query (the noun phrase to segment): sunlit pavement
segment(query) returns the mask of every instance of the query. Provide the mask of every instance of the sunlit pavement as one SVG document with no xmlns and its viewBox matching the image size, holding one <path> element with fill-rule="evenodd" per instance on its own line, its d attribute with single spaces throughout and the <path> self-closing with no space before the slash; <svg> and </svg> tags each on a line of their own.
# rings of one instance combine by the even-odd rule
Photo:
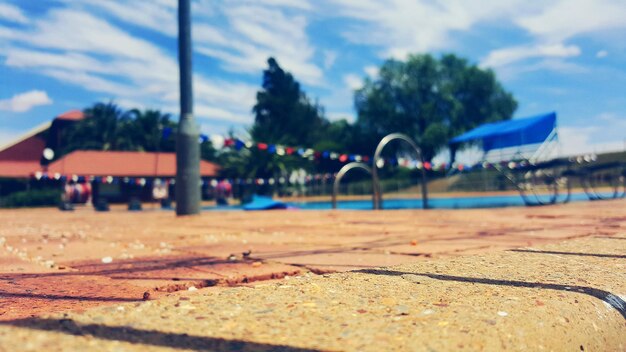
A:
<svg viewBox="0 0 626 352">
<path fill-rule="evenodd" d="M 0 349 L 33 349 L 48 346 L 53 350 L 73 350 L 84 344 L 110 349 L 130 347 L 212 349 L 305 349 L 338 350 L 422 349 L 521 349 L 572 350 L 624 350 L 626 331 L 624 299 L 626 292 L 626 218 L 623 200 L 547 207 L 452 211 L 298 211 L 205 213 L 198 217 L 178 218 L 167 212 L 128 213 L 123 210 L 97 214 L 85 208 L 69 214 L 50 209 L 0 211 L 2 249 L 0 283 L 0 318 L 7 324 L 0 328 Z M 67 310 L 81 311 L 58 321 Z M 347 270 L 355 272 L 329 275 L 324 273 Z"/>
</svg>

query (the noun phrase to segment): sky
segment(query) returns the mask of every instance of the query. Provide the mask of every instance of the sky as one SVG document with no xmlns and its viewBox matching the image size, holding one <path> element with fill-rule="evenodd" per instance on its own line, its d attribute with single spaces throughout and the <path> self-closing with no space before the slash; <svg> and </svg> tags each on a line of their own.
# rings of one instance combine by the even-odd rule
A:
<svg viewBox="0 0 626 352">
<path fill-rule="evenodd" d="M 377 69 L 387 58 L 404 59 L 411 53 L 455 53 L 482 67 L 494 70 L 505 88 L 513 93 L 519 104 L 515 118 L 557 111 L 561 146 L 565 154 L 626 150 L 626 0 L 484 0 L 479 2 L 457 0 L 192 0 L 194 92 L 194 112 L 204 134 L 224 134 L 231 128 L 242 133 L 253 121 L 252 109 L 268 57 L 272 56 L 301 83 L 306 94 L 324 106 L 328 118 L 354 120 L 353 91 L 360 87 L 365 77 L 376 78 Z M 125 108 L 155 108 L 178 116 L 177 0 L 0 0 L 0 145 L 67 110 L 82 109 L 99 101 L 112 101 Z"/>
</svg>

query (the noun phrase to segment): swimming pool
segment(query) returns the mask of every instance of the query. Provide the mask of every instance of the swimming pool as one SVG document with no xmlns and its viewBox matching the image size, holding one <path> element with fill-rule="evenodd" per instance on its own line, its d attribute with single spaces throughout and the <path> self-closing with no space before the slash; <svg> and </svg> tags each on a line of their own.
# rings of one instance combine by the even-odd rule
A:
<svg viewBox="0 0 626 352">
<path fill-rule="evenodd" d="M 519 195 L 503 195 L 501 196 L 457 197 L 442 198 L 434 197 L 429 199 L 429 208 L 438 209 L 462 209 L 485 208 L 494 208 L 518 206 L 526 206 Z M 421 199 L 395 199 L 391 198 L 389 199 L 383 199 L 383 209 L 422 209 L 422 203 Z M 370 198 L 366 200 L 339 200 L 337 204 L 338 209 L 351 210 L 372 210 L 372 202 Z M 332 206 L 330 201 L 316 201 L 314 202 L 288 202 L 288 204 L 303 210 L 331 210 Z M 202 208 L 204 210 L 242 210 L 241 206 L 210 206 Z M 571 196 L 571 202 L 582 201 L 589 201 L 588 197 L 583 193 L 573 193 Z M 563 199 L 564 195 L 558 198 Z"/>
</svg>

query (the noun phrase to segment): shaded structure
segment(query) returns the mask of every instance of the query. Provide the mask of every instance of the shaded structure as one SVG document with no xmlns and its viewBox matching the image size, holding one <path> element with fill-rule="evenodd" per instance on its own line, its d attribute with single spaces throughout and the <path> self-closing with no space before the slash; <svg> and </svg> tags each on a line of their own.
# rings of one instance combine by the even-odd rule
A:
<svg viewBox="0 0 626 352">
<path fill-rule="evenodd" d="M 129 151 L 81 151 L 71 152 L 48 166 L 48 174 L 53 175 L 57 173 L 63 175 L 97 176 L 104 177 L 110 176 L 115 177 L 153 177 L 170 178 L 176 175 L 176 157 L 174 153 L 139 152 Z M 200 174 L 204 177 L 216 177 L 220 166 L 202 159 L 199 163 Z"/>
<path fill-rule="evenodd" d="M 82 111 L 78 110 L 72 110 L 57 116 L 51 121 L 39 125 L 5 145 L 0 147 L 0 177 L 11 178 L 20 178 L 24 179 L 29 178 L 37 171 L 45 171 L 45 167 L 46 161 L 43 157 L 43 152 L 45 148 L 50 148 L 55 151 L 59 145 L 61 131 L 76 122 L 81 120 L 85 117 Z"/>
<path fill-rule="evenodd" d="M 553 142 L 558 142 L 558 137 L 556 119 L 556 112 L 551 112 L 546 114 L 531 117 L 493 123 L 487 123 L 454 138 L 449 142 L 451 153 L 451 164 L 454 163 L 457 149 L 464 143 L 478 143 L 484 152 L 483 159 L 487 159 L 490 152 L 497 151 L 499 157 L 524 158 L 533 161 L 541 160 L 554 146 Z"/>
<path fill-rule="evenodd" d="M 558 145 L 557 116 L 555 111 L 537 116 L 481 125 L 474 129 L 452 139 L 449 144 L 451 153 L 451 166 L 453 167 L 457 150 L 464 144 L 479 145 L 483 151 L 483 157 L 477 168 L 482 169 L 492 168 L 496 170 L 518 190 L 526 205 L 533 206 L 569 202 L 571 198 L 572 180 L 577 179 L 590 200 L 609 199 L 624 197 L 626 193 L 626 163 L 620 162 L 597 164 L 594 159 L 585 160 L 586 165 L 581 165 L 581 160 L 574 158 L 563 158 L 556 155 Z M 451 173 L 458 171 L 452 167 Z M 608 187 L 609 192 L 602 191 Z"/>
<path fill-rule="evenodd" d="M 86 118 L 81 110 L 71 110 L 57 116 L 51 121 L 39 125 L 0 148 L 0 196 L 4 196 L 17 192 L 35 189 L 62 187 L 67 183 L 80 184 L 83 191 L 90 194 L 92 189 L 94 202 L 99 194 L 112 201 L 126 201 L 132 195 L 149 201 L 154 181 L 166 185 L 170 195 L 175 194 L 176 158 L 175 153 L 153 152 L 77 150 L 58 158 L 54 153 L 64 149 L 62 136 L 72 125 Z M 218 176 L 219 166 L 208 161 L 197 160 L 198 179 L 203 178 L 202 188 L 197 187 L 198 197 L 210 198 L 212 190 L 207 179 L 213 179 Z M 53 155 L 48 160 L 44 156 L 44 150 Z M 80 204 L 89 197 L 81 197 Z M 197 138 L 193 144 L 198 145 Z"/>
</svg>

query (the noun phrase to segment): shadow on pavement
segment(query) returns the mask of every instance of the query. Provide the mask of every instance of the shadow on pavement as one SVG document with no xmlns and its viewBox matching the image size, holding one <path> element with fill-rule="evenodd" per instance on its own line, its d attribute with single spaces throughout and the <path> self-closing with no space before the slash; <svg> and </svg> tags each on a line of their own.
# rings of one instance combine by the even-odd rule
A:
<svg viewBox="0 0 626 352">
<path fill-rule="evenodd" d="M 177 256 L 175 257 L 152 257 L 137 259 L 132 259 L 120 260 L 110 264 L 104 264 L 91 261 L 83 263 L 76 263 L 69 266 L 77 271 L 53 273 L 44 273 L 4 274 L 0 273 L 0 279 L 19 279 L 49 277 L 76 276 L 94 275 L 103 276 L 111 276 L 119 274 L 127 274 L 137 272 L 154 272 L 182 268 L 202 266 L 212 266 L 224 264 L 232 264 L 233 262 L 219 258 L 202 256 Z"/>
<path fill-rule="evenodd" d="M 626 255 L 605 254 L 589 253 L 566 252 L 554 251 L 533 250 L 529 249 L 512 249 L 508 251 L 517 252 L 527 253 L 548 254 L 562 255 L 581 256 L 597 257 L 604 258 L 613 258 L 626 259 Z"/>
<path fill-rule="evenodd" d="M 76 336 L 89 335 L 101 339 L 126 342 L 138 344 L 204 351 L 273 351 L 296 352 L 312 352 L 317 350 L 280 345 L 276 345 L 237 340 L 232 340 L 210 337 L 195 336 L 183 334 L 136 329 L 131 327 L 121 326 L 117 327 L 98 324 L 80 324 L 71 319 L 53 319 L 29 318 L 0 323 L 0 325 L 6 325 L 37 330 L 59 332 Z"/>
<path fill-rule="evenodd" d="M 393 276 L 413 275 L 426 277 L 438 280 L 490 285 L 526 288 L 544 289 L 579 293 L 586 294 L 599 299 L 608 304 L 620 313 L 625 320 L 626 318 L 626 302 L 618 296 L 607 291 L 590 287 L 571 285 L 551 284 L 547 283 L 492 279 L 484 278 L 477 278 L 426 273 L 421 273 L 403 272 L 390 270 L 364 269 L 352 271 L 358 273 Z"/>
<path fill-rule="evenodd" d="M 57 300 L 70 300 L 85 301 L 108 302 L 139 302 L 143 300 L 139 298 L 138 299 L 119 297 L 109 297 L 87 296 L 58 295 L 52 294 L 19 293 L 13 293 L 4 291 L 0 291 L 0 297 L 5 298 L 27 298 L 34 299 Z"/>
</svg>

